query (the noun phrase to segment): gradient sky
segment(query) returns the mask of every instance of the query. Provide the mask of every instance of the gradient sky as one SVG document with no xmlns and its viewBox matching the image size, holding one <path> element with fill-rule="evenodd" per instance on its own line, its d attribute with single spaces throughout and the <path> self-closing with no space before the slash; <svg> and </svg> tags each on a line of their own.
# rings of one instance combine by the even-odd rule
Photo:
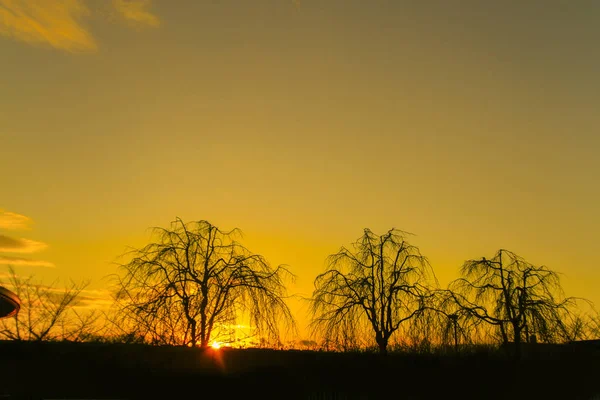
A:
<svg viewBox="0 0 600 400">
<path fill-rule="evenodd" d="M 429 258 L 443 286 L 456 277 L 463 260 L 492 255 L 501 247 L 563 273 L 566 294 L 587 297 L 600 305 L 598 255 L 600 211 L 600 3 L 595 1 L 481 1 L 235 0 L 203 1 L 0 0 L 0 252 L 0 263 L 14 263 L 18 273 L 54 278 L 92 279 L 91 289 L 104 289 L 116 258 L 130 246 L 144 246 L 151 226 L 167 226 L 176 216 L 188 220 L 205 219 L 224 229 L 242 228 L 249 249 L 266 256 L 273 264 L 286 263 L 299 278 L 290 291 L 310 296 L 313 278 L 323 270 L 325 257 L 360 236 L 366 226 L 380 234 L 393 227 L 416 233 L 411 241 Z"/>
</svg>

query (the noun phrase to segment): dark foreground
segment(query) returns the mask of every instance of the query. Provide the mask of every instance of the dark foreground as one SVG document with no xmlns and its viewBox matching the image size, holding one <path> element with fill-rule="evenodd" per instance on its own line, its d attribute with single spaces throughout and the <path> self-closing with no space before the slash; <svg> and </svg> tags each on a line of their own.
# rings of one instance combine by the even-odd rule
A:
<svg viewBox="0 0 600 400">
<path fill-rule="evenodd" d="M 373 354 L 262 350 L 258 349 L 235 350 L 231 349 L 210 350 L 170 347 L 81 343 L 0 342 L 0 399 L 145 399 L 149 398 L 182 399 L 211 398 L 215 399 L 260 398 L 287 399 L 570 399 L 600 399 L 600 350 L 581 348 L 553 348 L 540 350 L 518 363 L 503 357 L 502 353 L 482 352 L 459 356 L 444 356 L 397 354 L 381 357 Z"/>
</svg>

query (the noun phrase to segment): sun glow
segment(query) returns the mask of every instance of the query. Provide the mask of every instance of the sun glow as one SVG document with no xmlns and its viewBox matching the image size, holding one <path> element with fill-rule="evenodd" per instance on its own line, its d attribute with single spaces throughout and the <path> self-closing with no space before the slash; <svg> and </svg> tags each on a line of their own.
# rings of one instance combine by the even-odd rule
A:
<svg viewBox="0 0 600 400">
<path fill-rule="evenodd" d="M 219 342 L 215 341 L 214 341 L 211 346 L 214 349 L 219 349 L 221 348 L 221 344 Z"/>
</svg>

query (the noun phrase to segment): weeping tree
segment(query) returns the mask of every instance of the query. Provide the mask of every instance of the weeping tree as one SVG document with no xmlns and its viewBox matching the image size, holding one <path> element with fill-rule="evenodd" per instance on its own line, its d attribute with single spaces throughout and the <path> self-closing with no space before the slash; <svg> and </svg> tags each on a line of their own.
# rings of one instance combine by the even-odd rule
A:
<svg viewBox="0 0 600 400">
<path fill-rule="evenodd" d="M 294 277 L 284 266 L 272 268 L 264 257 L 251 252 L 237 240 L 242 232 L 238 230 L 224 231 L 204 220 L 185 223 L 178 217 L 169 228 L 153 228 L 154 241 L 144 247 L 127 253 L 128 261 L 120 265 L 121 274 L 117 278 L 117 302 L 121 324 L 134 329 L 147 340 L 156 343 L 207 347 L 220 335 L 231 331 L 231 327 L 243 321 L 248 321 L 260 339 L 278 340 L 282 328 L 293 328 L 295 322 L 285 301 L 286 295 L 285 279 Z"/>
<path fill-rule="evenodd" d="M 328 256 L 326 271 L 317 277 L 311 303 L 312 320 L 311 325 L 313 335 L 319 335 L 330 343 L 347 344 L 349 340 L 358 341 L 368 336 L 373 340 L 380 352 L 386 355 L 390 339 L 403 323 L 415 317 L 425 310 L 428 291 L 427 284 L 437 280 L 426 258 L 422 255 L 417 247 L 406 241 L 407 233 L 396 229 L 392 229 L 380 236 L 365 228 L 363 235 L 348 248 L 343 247 L 336 253 Z"/>
<path fill-rule="evenodd" d="M 522 343 L 538 341 L 553 342 L 564 336 L 566 330 L 565 319 L 570 313 L 575 299 L 564 297 L 558 274 L 544 266 L 533 265 L 514 253 L 501 248 L 492 259 L 484 258 L 466 261 L 461 270 L 462 277 L 451 283 L 449 292 L 462 313 L 487 324 L 507 348 L 510 343 L 514 344 L 515 356 L 520 357 Z"/>
</svg>

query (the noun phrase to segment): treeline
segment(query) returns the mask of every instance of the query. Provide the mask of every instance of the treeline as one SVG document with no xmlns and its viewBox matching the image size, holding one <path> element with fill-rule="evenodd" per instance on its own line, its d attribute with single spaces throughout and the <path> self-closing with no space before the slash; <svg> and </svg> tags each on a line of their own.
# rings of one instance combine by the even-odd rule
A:
<svg viewBox="0 0 600 400">
<path fill-rule="evenodd" d="M 295 341 L 292 347 L 340 351 L 374 350 L 384 354 L 392 350 L 409 349 L 423 352 L 440 351 L 459 351 L 483 345 L 500 345 L 519 358 L 524 344 L 559 343 L 600 338 L 600 317 L 588 300 L 564 296 L 558 273 L 544 266 L 532 264 L 510 250 L 500 249 L 489 258 L 484 257 L 467 260 L 460 270 L 460 277 L 441 289 L 430 262 L 409 240 L 410 234 L 393 228 L 380 236 L 366 228 L 361 237 L 328 257 L 325 271 L 316 277 L 314 291 L 310 299 L 311 339 Z M 217 343 L 285 348 L 281 338 L 293 336 L 297 325 L 287 303 L 286 283 L 295 277 L 285 266 L 272 267 L 264 257 L 251 251 L 241 243 L 239 230 L 224 231 L 206 221 L 185 222 L 178 218 L 167 228 L 155 228 L 152 243 L 123 255 L 126 262 L 119 265 L 119 273 L 113 277 L 113 306 L 105 312 L 77 307 L 88 283 L 73 283 L 63 289 L 18 276 L 11 268 L 7 286 L 21 298 L 21 309 L 15 317 L 0 320 L 0 337 L 17 340 L 49 340 L 94 341 L 207 347 Z"/>
</svg>

